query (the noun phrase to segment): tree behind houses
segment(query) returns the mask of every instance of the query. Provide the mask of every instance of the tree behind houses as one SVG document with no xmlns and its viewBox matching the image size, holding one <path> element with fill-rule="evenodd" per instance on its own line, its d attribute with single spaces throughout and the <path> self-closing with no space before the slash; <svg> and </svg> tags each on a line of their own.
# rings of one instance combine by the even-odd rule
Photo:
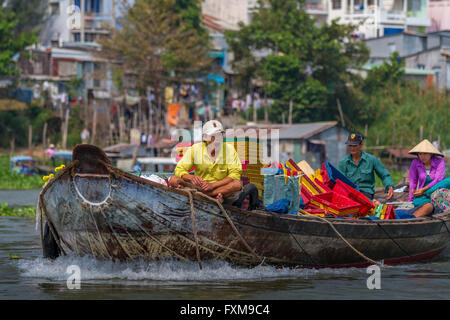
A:
<svg viewBox="0 0 450 320">
<path fill-rule="evenodd" d="M 120 23 L 120 28 L 110 30 L 112 36 L 100 42 L 103 47 L 101 54 L 114 64 L 114 73 L 117 80 L 117 74 L 121 74 L 123 80 L 115 82 L 122 82 L 124 91 L 128 90 L 126 83 L 123 79 L 130 77 L 135 80 L 137 90 L 144 94 L 150 88 L 156 99 L 155 105 L 160 125 L 165 124 L 164 99 L 164 89 L 168 86 L 195 81 L 198 74 L 206 68 L 210 62 L 207 53 L 209 46 L 208 34 L 195 27 L 194 10 L 175 10 L 178 0 L 136 0 L 133 6 L 124 6 L 124 18 Z M 192 5 L 198 5 L 197 1 L 191 1 Z M 184 15 L 189 13 L 189 19 Z M 186 5 L 188 1 L 181 1 Z"/>
</svg>

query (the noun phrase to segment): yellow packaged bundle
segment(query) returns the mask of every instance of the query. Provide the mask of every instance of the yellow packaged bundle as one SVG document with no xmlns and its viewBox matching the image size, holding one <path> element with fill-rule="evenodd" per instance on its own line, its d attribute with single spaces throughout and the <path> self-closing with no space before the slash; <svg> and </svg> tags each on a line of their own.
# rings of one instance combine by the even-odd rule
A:
<svg viewBox="0 0 450 320">
<path fill-rule="evenodd" d="M 323 178 L 321 174 L 321 169 L 317 169 L 314 173 L 313 177 L 315 178 L 313 179 L 317 179 L 321 182 L 323 182 Z"/>
</svg>

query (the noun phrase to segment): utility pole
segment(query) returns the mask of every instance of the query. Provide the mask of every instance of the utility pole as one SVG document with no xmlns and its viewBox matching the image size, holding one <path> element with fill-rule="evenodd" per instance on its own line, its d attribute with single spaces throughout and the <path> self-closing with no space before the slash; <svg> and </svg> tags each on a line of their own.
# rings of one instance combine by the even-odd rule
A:
<svg viewBox="0 0 450 320">
<path fill-rule="evenodd" d="M 64 122 L 64 128 L 62 140 L 62 145 L 63 149 L 66 149 L 67 147 L 67 140 L 68 130 L 69 114 L 69 110 L 67 107 Z"/>
<path fill-rule="evenodd" d="M 32 146 L 32 126 L 30 123 L 28 127 L 29 129 L 28 138 L 28 142 L 29 156 L 32 156 L 33 149 Z"/>
<path fill-rule="evenodd" d="M 340 103 L 340 101 L 341 100 L 337 99 L 337 103 L 338 109 L 340 115 L 341 123 L 342 126 L 345 127 L 345 123 L 342 107 Z"/>
<path fill-rule="evenodd" d="M 47 148 L 46 147 L 46 139 L 48 124 L 46 121 L 44 124 L 43 133 L 43 137 L 42 139 L 43 149 Z"/>
<path fill-rule="evenodd" d="M 293 103 L 292 98 L 289 102 L 289 112 L 288 121 L 289 125 L 292 125 L 292 121 L 293 107 Z"/>
<path fill-rule="evenodd" d="M 368 131 L 368 125 L 366 122 L 364 132 L 364 139 L 367 139 Z M 367 142 L 363 144 L 364 151 L 365 151 L 367 147 Z"/>
<path fill-rule="evenodd" d="M 84 29 L 84 22 L 85 6 L 85 2 L 86 1 L 82 0 L 80 2 L 81 10 L 80 8 L 81 12 L 80 17 L 81 15 L 80 28 L 80 42 L 83 43 L 85 42 Z"/>
</svg>

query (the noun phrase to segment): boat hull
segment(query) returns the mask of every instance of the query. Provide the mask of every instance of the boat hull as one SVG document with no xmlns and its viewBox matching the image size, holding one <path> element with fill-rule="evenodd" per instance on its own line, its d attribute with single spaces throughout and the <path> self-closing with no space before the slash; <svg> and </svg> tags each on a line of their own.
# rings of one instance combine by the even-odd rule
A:
<svg viewBox="0 0 450 320">
<path fill-rule="evenodd" d="M 88 254 L 100 259 L 123 260 L 138 258 L 153 259 L 173 258 L 196 261 L 196 245 L 188 196 L 181 191 L 139 178 L 124 172 L 106 177 L 75 176 L 71 170 L 65 170 L 41 194 L 42 211 L 60 240 L 65 252 L 71 252 L 81 256 Z M 245 266 L 254 266 L 263 263 L 276 266 L 321 268 L 330 267 L 365 266 L 371 264 L 342 240 L 329 224 L 314 217 L 304 216 L 282 215 L 263 211 L 246 211 L 226 206 L 226 211 L 239 233 L 257 255 L 251 254 L 216 204 L 194 194 L 194 208 L 200 256 L 202 261 L 218 259 Z M 431 258 L 444 250 L 450 241 L 450 218 L 447 212 L 431 218 L 380 221 L 337 219 L 329 219 L 341 235 L 355 248 L 369 258 L 389 264 L 402 263 Z"/>
</svg>

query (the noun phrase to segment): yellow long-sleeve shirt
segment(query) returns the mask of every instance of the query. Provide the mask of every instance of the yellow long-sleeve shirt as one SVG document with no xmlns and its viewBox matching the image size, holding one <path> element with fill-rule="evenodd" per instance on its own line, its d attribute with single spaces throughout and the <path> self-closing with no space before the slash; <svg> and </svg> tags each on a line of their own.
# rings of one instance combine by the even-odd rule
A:
<svg viewBox="0 0 450 320">
<path fill-rule="evenodd" d="M 227 177 L 238 180 L 240 179 L 242 168 L 241 162 L 235 149 L 231 144 L 223 143 L 214 162 L 208 154 L 206 143 L 202 142 L 203 143 L 196 143 L 186 150 L 182 158 L 178 163 L 175 169 L 175 176 L 182 178 L 184 174 L 188 174 L 190 169 L 194 166 L 195 174 L 199 176 L 204 180 L 210 183 L 221 180 Z"/>
</svg>

